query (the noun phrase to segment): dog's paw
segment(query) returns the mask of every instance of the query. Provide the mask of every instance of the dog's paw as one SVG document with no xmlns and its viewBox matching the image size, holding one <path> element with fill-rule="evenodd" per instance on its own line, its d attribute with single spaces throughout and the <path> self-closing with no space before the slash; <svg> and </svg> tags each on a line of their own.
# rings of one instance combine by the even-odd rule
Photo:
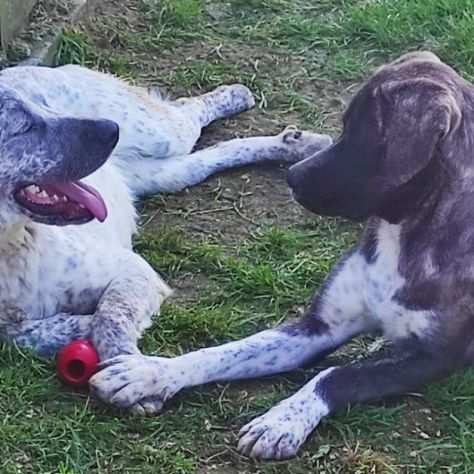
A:
<svg viewBox="0 0 474 474">
<path fill-rule="evenodd" d="M 179 371 L 173 364 L 173 360 L 164 358 L 140 355 L 119 356 L 101 363 L 99 372 L 93 376 L 89 382 L 92 394 L 105 402 L 124 409 L 128 409 L 137 414 L 148 415 L 155 414 L 161 411 L 165 402 L 178 392 L 182 387 L 179 377 Z"/>
<path fill-rule="evenodd" d="M 310 400 L 296 400 L 288 399 L 273 408 L 263 415 L 255 419 L 242 428 L 239 433 L 238 451 L 245 455 L 257 459 L 268 460 L 272 459 L 279 460 L 290 458 L 296 455 L 298 450 L 322 418 L 322 414 L 316 405 L 312 405 Z"/>
<path fill-rule="evenodd" d="M 218 87 L 216 90 L 218 93 L 229 96 L 229 101 L 232 107 L 235 111 L 235 113 L 239 113 L 250 109 L 255 106 L 255 100 L 253 95 L 249 88 L 241 84 L 232 84 Z"/>
<path fill-rule="evenodd" d="M 281 140 L 287 152 L 285 160 L 291 163 L 297 162 L 309 157 L 333 144 L 330 136 L 322 134 L 318 134 L 299 130 L 295 127 L 289 126 L 278 136 Z"/>
</svg>

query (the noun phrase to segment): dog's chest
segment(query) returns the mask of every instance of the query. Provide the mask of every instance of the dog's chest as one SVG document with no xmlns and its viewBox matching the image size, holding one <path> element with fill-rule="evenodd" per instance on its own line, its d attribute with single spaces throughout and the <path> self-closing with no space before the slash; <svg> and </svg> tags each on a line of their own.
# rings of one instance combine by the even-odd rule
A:
<svg viewBox="0 0 474 474">
<path fill-rule="evenodd" d="M 0 253 L 2 257 L 0 260 L 0 311 L 7 309 L 17 308 L 26 313 L 34 312 L 36 308 L 38 296 L 38 281 L 36 269 L 38 262 L 37 256 L 23 250 L 28 247 L 29 235 L 25 234 L 24 239 L 19 239 L 18 243 L 10 245 L 0 241 Z"/>
<path fill-rule="evenodd" d="M 365 288 L 364 295 L 366 307 L 370 317 L 374 318 L 386 337 L 390 339 L 401 339 L 413 336 L 423 337 L 430 325 L 430 313 L 425 311 L 415 311 L 405 308 L 396 298 L 396 294 L 405 284 L 405 280 L 399 271 L 400 245 L 400 227 L 383 222 L 377 230 L 377 249 L 376 258 L 373 263 L 367 264 L 365 274 Z"/>
</svg>

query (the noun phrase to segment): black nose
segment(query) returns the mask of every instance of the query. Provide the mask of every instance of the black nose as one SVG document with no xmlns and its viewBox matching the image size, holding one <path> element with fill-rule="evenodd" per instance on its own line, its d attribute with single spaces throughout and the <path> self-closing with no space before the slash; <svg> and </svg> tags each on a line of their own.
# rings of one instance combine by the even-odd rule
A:
<svg viewBox="0 0 474 474">
<path fill-rule="evenodd" d="M 94 122 L 95 130 L 98 137 L 108 148 L 109 146 L 112 152 L 113 148 L 117 145 L 119 138 L 119 128 L 118 124 L 110 120 L 102 119 Z"/>
<path fill-rule="evenodd" d="M 114 121 L 103 119 L 95 120 L 91 119 L 62 118 L 51 121 L 48 141 L 53 156 L 63 157 L 60 163 L 58 160 L 58 172 L 62 180 L 74 181 L 90 174 L 102 165 L 112 153 L 119 140 L 119 127 Z"/>
</svg>

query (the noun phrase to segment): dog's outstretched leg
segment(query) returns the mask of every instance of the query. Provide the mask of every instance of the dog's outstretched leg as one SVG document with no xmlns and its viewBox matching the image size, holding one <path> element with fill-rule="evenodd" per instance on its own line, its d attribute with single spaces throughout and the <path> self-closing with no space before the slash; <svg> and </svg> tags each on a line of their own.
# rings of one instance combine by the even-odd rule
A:
<svg viewBox="0 0 474 474">
<path fill-rule="evenodd" d="M 172 103 L 180 107 L 187 108 L 186 112 L 196 117 L 201 127 L 202 128 L 216 120 L 230 117 L 250 109 L 255 106 L 255 101 L 251 92 L 246 86 L 239 84 L 221 86 L 214 90 L 201 96 L 190 98 L 182 98 Z"/>
<path fill-rule="evenodd" d="M 269 161 L 281 161 L 293 163 L 310 156 L 332 144 L 329 136 L 300 131 L 293 129 L 287 129 L 276 136 L 236 139 L 221 143 L 209 148 L 198 151 L 189 155 L 172 157 L 160 160 L 144 159 L 128 160 L 123 169 L 132 192 L 137 196 L 158 193 L 172 193 L 200 183 L 213 174 L 228 169 L 254 163 Z"/>
<path fill-rule="evenodd" d="M 136 355 L 119 357 L 105 363 L 102 370 L 91 379 L 91 384 L 100 398 L 121 407 L 131 407 L 141 403 L 146 405 L 148 399 L 159 400 L 163 403 L 183 388 L 212 382 L 257 377 L 288 371 L 332 351 L 357 334 L 373 329 L 373 321 L 365 316 L 365 305 L 361 289 L 364 283 L 363 266 L 363 256 L 352 255 L 335 268 L 305 316 L 297 322 L 264 331 L 248 338 L 216 347 L 203 349 L 173 359 Z"/>
</svg>

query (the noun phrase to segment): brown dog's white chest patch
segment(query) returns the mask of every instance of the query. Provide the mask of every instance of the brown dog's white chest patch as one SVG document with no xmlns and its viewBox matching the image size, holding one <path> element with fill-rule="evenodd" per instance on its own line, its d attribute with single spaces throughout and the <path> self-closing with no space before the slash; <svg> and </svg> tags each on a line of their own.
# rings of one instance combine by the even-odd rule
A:
<svg viewBox="0 0 474 474">
<path fill-rule="evenodd" d="M 367 264 L 365 274 L 366 280 L 364 290 L 364 296 L 367 310 L 388 339 L 395 340 L 403 339 L 415 336 L 422 338 L 427 337 L 433 317 L 431 311 L 420 311 L 407 309 L 396 299 L 395 294 L 405 285 L 405 280 L 398 270 L 400 251 L 400 226 L 382 222 L 377 231 L 377 257 L 373 263 Z"/>
</svg>

